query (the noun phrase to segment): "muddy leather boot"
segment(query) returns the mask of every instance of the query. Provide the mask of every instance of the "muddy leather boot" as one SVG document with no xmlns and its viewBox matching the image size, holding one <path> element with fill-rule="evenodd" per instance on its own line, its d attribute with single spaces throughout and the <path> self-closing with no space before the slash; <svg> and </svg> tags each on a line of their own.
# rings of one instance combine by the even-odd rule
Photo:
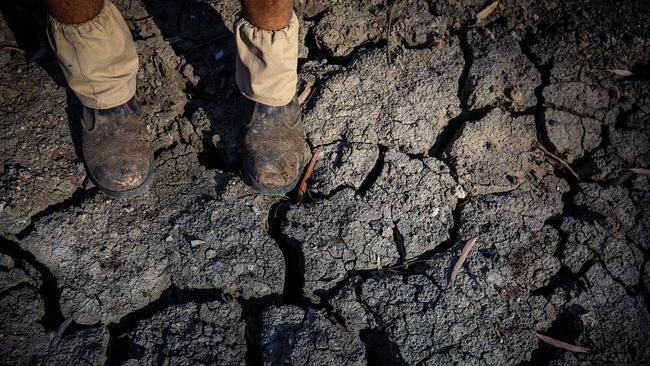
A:
<svg viewBox="0 0 650 366">
<path fill-rule="evenodd" d="M 305 142 L 305 133 L 301 118 L 301 110 L 295 97 L 290 103 L 284 106 L 276 107 L 249 101 L 244 114 L 245 122 L 243 134 L 243 148 L 244 152 L 243 169 L 245 177 L 256 191 L 264 194 L 282 195 L 292 190 L 297 184 L 301 174 L 304 162 Z"/>
<path fill-rule="evenodd" d="M 148 190 L 153 179 L 153 153 L 151 149 L 145 124 L 141 117 L 141 107 L 134 96 L 131 100 L 119 106 L 108 109 L 94 109 L 83 106 L 82 124 L 82 139 L 83 157 L 90 177 L 100 190 L 115 198 L 125 198 L 140 195 Z"/>
</svg>

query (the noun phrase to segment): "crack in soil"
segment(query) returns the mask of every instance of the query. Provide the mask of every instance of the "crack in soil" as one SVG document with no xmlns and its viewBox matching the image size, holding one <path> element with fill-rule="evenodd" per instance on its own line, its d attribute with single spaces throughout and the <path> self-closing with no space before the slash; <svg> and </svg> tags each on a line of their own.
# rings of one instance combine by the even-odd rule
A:
<svg viewBox="0 0 650 366">
<path fill-rule="evenodd" d="M 59 302 L 61 291 L 54 276 L 46 266 L 38 261 L 31 253 L 22 249 L 16 242 L 0 236 L 0 252 L 9 256 L 17 263 L 25 262 L 30 265 L 39 272 L 42 283 L 38 291 L 44 303 L 45 314 L 43 318 L 40 322 L 46 330 L 53 331 L 57 331 L 58 328 L 65 320 L 60 308 Z"/>
<path fill-rule="evenodd" d="M 35 223 L 39 220 L 54 213 L 61 212 L 73 207 L 79 207 L 84 201 L 93 197 L 100 191 L 95 187 L 89 189 L 85 189 L 80 187 L 67 199 L 51 205 L 37 213 L 31 216 L 29 225 L 15 235 L 17 240 L 21 240 L 35 231 Z"/>
</svg>

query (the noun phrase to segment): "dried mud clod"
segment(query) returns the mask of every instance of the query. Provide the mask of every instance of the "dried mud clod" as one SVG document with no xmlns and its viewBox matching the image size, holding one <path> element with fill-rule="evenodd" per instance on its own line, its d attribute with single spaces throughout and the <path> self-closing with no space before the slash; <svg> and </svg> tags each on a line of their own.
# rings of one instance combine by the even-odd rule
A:
<svg viewBox="0 0 650 366">
<path fill-rule="evenodd" d="M 344 189 L 327 199 L 307 205 L 295 205 L 290 208 L 282 228 L 283 233 L 300 244 L 305 262 L 305 293 L 310 296 L 330 289 L 352 272 L 371 269 L 395 263 L 401 259 L 413 258 L 422 253 L 433 250 L 436 246 L 449 238 L 449 231 L 453 225 L 452 211 L 459 199 L 465 196 L 463 189 L 452 179 L 445 164 L 432 158 L 421 161 L 394 151 L 387 151 L 384 156 L 383 169 L 370 189 L 361 196 L 351 189 Z M 402 243 L 395 240 L 396 233 L 407 239 Z"/>
<path fill-rule="evenodd" d="M 246 345 L 244 339 L 245 325 L 241 318 L 241 309 L 237 303 L 214 301 L 213 302 L 180 304 L 172 306 L 146 320 L 140 321 L 136 328 L 127 334 L 130 341 L 129 352 L 123 365 L 156 364 L 160 362 L 171 364 L 191 364 L 199 360 L 203 363 L 241 365 L 245 365 Z"/>
<path fill-rule="evenodd" d="M 440 48 L 419 50 L 405 50 L 393 58 L 391 64 L 386 65 L 386 49 L 377 49 L 361 54 L 347 70 L 333 75 L 327 79 L 314 97 L 314 107 L 306 111 L 304 118 L 308 138 L 313 145 L 328 144 L 338 140 L 363 143 L 377 143 L 414 154 L 423 154 L 431 147 L 449 119 L 460 113 L 459 101 L 456 96 L 458 80 L 462 71 L 463 58 L 456 40 L 446 40 L 447 44 Z"/>
<path fill-rule="evenodd" d="M 263 328 L 261 338 L 262 357 L 264 365 L 281 365 L 285 364 L 300 365 L 320 364 L 325 365 L 366 365 L 365 350 L 362 341 L 353 333 L 338 326 L 318 312 L 311 310 L 306 312 L 296 306 L 283 306 L 279 307 L 271 306 L 262 314 L 262 322 Z"/>
</svg>

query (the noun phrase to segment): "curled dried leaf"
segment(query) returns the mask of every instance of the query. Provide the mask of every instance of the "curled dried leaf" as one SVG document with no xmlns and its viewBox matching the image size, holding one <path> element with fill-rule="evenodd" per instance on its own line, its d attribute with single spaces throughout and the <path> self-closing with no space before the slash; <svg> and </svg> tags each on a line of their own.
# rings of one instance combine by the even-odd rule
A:
<svg viewBox="0 0 650 366">
<path fill-rule="evenodd" d="M 625 69 L 607 69 L 606 71 L 622 77 L 627 77 L 635 75 L 630 71 Z"/>
<path fill-rule="evenodd" d="M 467 241 L 462 250 L 459 258 L 456 262 L 452 270 L 451 277 L 451 288 L 453 289 L 455 285 L 456 278 L 462 266 L 466 260 L 478 237 L 477 236 Z"/>
<path fill-rule="evenodd" d="M 650 175 L 650 169 L 646 168 L 630 168 L 628 170 L 636 174 L 643 175 Z"/>
<path fill-rule="evenodd" d="M 573 345 L 541 334 L 534 332 L 535 336 L 544 342 L 555 347 L 564 349 L 572 352 L 583 353 L 587 353 L 591 352 L 591 349 L 585 347 Z"/>
<path fill-rule="evenodd" d="M 313 174 L 314 169 L 320 157 L 320 153 L 317 148 L 313 153 L 305 173 L 299 187 L 298 196 L 300 200 L 304 199 L 305 193 L 306 195 L 309 180 Z"/>
<path fill-rule="evenodd" d="M 487 18 L 488 17 L 495 11 L 499 4 L 499 0 L 496 0 L 479 12 L 476 16 L 476 21 L 477 23 Z"/>
</svg>

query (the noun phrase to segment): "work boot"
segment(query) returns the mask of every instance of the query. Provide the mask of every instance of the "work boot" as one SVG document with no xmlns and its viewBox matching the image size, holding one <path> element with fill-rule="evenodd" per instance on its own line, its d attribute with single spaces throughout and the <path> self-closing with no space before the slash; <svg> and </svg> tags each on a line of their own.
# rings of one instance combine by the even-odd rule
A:
<svg viewBox="0 0 650 366">
<path fill-rule="evenodd" d="M 83 106 L 82 125 L 82 139 L 83 157 L 90 177 L 101 190 L 110 196 L 116 198 L 125 198 L 140 195 L 148 190 L 153 179 L 153 156 L 145 124 L 141 117 L 141 106 L 134 96 L 127 103 L 108 109 L 94 109 Z"/>
<path fill-rule="evenodd" d="M 244 151 L 243 168 L 246 179 L 259 193 L 274 195 L 282 195 L 290 191 L 297 185 L 303 167 L 305 147 L 305 133 L 301 118 L 301 111 L 295 96 L 290 103 L 284 106 L 277 107 L 250 101 L 246 109 L 243 137 L 243 147 Z"/>
</svg>

